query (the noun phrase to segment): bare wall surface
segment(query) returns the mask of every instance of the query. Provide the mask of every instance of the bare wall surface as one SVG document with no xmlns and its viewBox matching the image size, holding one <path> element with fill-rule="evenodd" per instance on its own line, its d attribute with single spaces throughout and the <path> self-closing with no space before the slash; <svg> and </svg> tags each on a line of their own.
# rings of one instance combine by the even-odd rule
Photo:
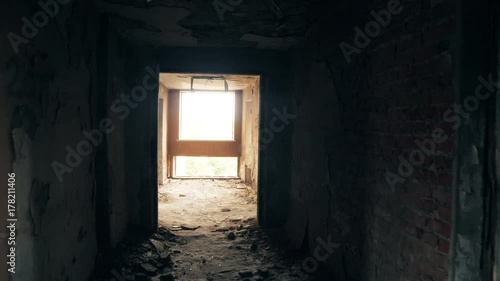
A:
<svg viewBox="0 0 500 281">
<path fill-rule="evenodd" d="M 109 193 L 108 200 L 104 202 L 109 206 L 109 220 L 110 226 L 109 230 L 110 244 L 112 248 L 126 236 L 129 221 L 128 216 L 128 200 L 129 194 L 126 188 L 126 178 L 125 161 L 126 155 L 124 139 L 125 135 L 125 121 L 120 117 L 123 115 L 114 111 L 117 102 L 125 92 L 126 78 L 126 67 L 125 69 L 127 43 L 118 36 L 113 28 L 108 25 L 107 40 L 107 65 L 105 77 L 101 77 L 106 83 L 105 94 L 102 102 L 105 107 L 102 112 L 103 116 L 99 119 L 109 118 L 113 127 L 113 131 L 106 135 L 106 145 L 103 147 L 107 156 L 106 167 L 107 171 L 107 187 L 101 187 Z"/>
<path fill-rule="evenodd" d="M 133 45 L 127 48 L 126 56 L 129 58 L 125 66 L 127 80 L 123 90 L 130 100 L 133 93 L 139 97 L 130 103 L 123 102 L 121 105 L 128 108 L 125 119 L 125 131 L 124 135 L 126 155 L 125 163 L 126 181 L 128 196 L 128 210 L 131 227 L 139 227 L 144 231 L 155 231 L 157 224 L 157 206 L 158 202 L 157 198 L 158 174 L 157 168 L 158 116 L 158 92 L 159 72 L 156 68 L 158 64 L 151 49 L 146 47 Z"/>
</svg>

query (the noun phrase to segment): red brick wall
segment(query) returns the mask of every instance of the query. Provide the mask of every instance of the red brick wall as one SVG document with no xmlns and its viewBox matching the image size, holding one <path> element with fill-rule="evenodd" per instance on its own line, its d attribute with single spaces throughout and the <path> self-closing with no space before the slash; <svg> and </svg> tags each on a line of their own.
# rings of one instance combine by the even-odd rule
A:
<svg viewBox="0 0 500 281">
<path fill-rule="evenodd" d="M 318 26 L 317 38 L 310 38 L 312 43 L 293 53 L 295 101 L 297 116 L 294 124 L 292 146 L 293 156 L 292 173 L 294 208 L 303 214 L 292 214 L 288 229 L 290 235 L 301 232 L 303 225 L 308 225 L 306 245 L 313 249 L 317 237 L 331 236 L 342 245 L 327 262 L 327 266 L 341 280 L 424 280 L 447 281 L 451 222 L 451 186 L 453 135 L 452 123 L 444 121 L 443 113 L 453 107 L 451 43 L 455 22 L 455 1 L 414 0 L 401 2 L 404 11 L 393 16 L 389 25 L 358 54 L 353 54 L 351 63 L 347 63 L 338 44 L 342 41 L 353 44 L 354 26 L 362 28 L 374 18 L 368 13 L 357 13 L 353 25 L 342 22 L 343 32 L 328 31 L 324 26 Z M 398 175 L 399 155 L 408 160 L 411 153 L 419 148 L 415 141 L 431 140 L 435 128 L 443 129 L 449 139 L 436 145 L 436 153 L 425 157 L 423 165 L 416 165 L 413 173 L 392 187 L 386 181 L 387 170 Z M 385 1 L 370 4 L 373 10 L 378 11 L 388 5 Z M 309 224 L 296 224 L 292 220 L 306 216 Z M 337 23 L 331 30 L 340 30 Z"/>
</svg>

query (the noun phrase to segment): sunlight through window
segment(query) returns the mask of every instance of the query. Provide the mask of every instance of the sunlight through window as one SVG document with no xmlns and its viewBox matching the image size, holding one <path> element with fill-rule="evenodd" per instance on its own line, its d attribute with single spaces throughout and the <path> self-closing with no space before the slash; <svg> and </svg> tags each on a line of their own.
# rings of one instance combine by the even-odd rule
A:
<svg viewBox="0 0 500 281">
<path fill-rule="evenodd" d="M 181 92 L 180 99 L 180 121 L 179 140 L 234 140 L 235 99 L 235 92 L 210 92 L 198 91 L 192 92 L 187 91 Z"/>
<path fill-rule="evenodd" d="M 238 177 L 237 171 L 238 159 L 237 157 L 193 157 L 175 156 L 175 176 L 178 177 Z"/>
</svg>

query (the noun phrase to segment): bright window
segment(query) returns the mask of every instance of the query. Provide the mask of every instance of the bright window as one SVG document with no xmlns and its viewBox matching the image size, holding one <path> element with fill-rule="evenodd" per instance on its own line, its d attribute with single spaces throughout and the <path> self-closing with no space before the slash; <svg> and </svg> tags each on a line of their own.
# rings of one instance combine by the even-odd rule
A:
<svg viewBox="0 0 500 281">
<path fill-rule="evenodd" d="M 175 177 L 238 177 L 237 169 L 238 161 L 238 157 L 195 157 L 175 156 Z"/>
<path fill-rule="evenodd" d="M 186 91 L 180 93 L 180 113 L 179 140 L 210 140 L 227 141 L 234 140 L 235 104 L 235 92 L 210 92 L 196 91 L 192 92 Z"/>
</svg>

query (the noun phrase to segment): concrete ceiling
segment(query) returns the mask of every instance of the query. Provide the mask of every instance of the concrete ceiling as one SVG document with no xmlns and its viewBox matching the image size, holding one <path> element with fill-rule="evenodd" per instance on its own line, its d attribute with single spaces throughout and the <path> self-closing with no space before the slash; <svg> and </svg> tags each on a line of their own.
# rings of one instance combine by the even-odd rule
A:
<svg viewBox="0 0 500 281">
<path fill-rule="evenodd" d="M 101 9 L 110 15 L 110 22 L 119 33 L 128 39 L 155 46 L 198 47 L 252 47 L 262 49 L 286 49 L 301 42 L 304 37 L 310 21 L 306 16 L 307 7 L 314 1 L 294 0 L 283 1 L 279 2 L 274 0 L 133 0 L 95 0 Z M 220 7 L 221 3 L 231 9 L 217 12 L 216 6 Z M 229 3 L 241 3 L 233 7 L 229 6 Z"/>
<path fill-rule="evenodd" d="M 228 90 L 242 90 L 246 88 L 251 84 L 258 80 L 260 76 L 238 75 L 219 75 L 197 74 L 162 73 L 160 75 L 160 81 L 169 89 L 173 89 L 186 90 L 191 89 L 191 77 L 213 77 L 215 78 L 223 76 L 228 84 Z M 194 79 L 193 86 L 194 90 L 223 90 L 225 89 L 223 80 L 217 79 Z"/>
</svg>

